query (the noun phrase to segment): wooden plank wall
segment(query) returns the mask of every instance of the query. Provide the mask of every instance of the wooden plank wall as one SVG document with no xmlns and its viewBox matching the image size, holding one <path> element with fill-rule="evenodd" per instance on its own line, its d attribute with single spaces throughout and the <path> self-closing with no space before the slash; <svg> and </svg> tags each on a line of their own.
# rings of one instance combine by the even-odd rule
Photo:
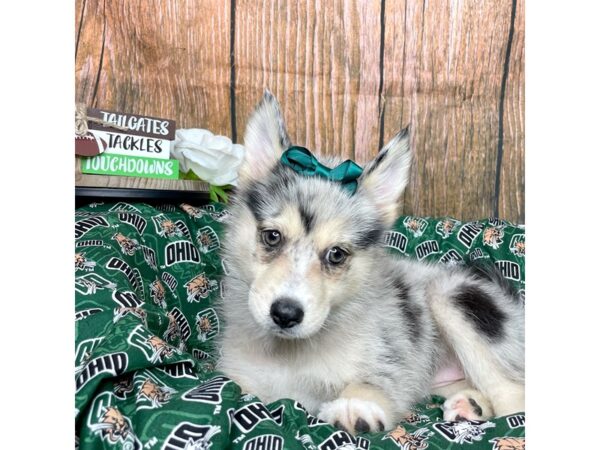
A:
<svg viewBox="0 0 600 450">
<path fill-rule="evenodd" d="M 464 220 L 494 216 L 524 222 L 524 0 L 76 0 L 76 100 L 94 106 L 176 119 L 178 127 L 202 127 L 242 142 L 247 117 L 267 86 L 281 101 L 292 140 L 311 149 L 352 158 L 364 165 L 397 130 L 409 124 L 415 158 L 404 208 L 406 214 L 455 216 Z"/>
</svg>

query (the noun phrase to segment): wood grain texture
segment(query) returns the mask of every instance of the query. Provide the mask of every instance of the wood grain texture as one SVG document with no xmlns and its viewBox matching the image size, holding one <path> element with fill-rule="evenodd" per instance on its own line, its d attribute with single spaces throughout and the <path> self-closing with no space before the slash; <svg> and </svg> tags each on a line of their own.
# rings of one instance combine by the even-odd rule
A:
<svg viewBox="0 0 600 450">
<path fill-rule="evenodd" d="M 404 213 L 435 216 L 450 215 L 467 221 L 496 214 L 511 221 L 524 222 L 524 0 L 218 0 L 76 0 L 76 99 L 92 106 L 176 119 L 178 127 L 202 127 L 242 142 L 247 118 L 267 86 L 280 99 L 292 141 L 320 152 L 365 163 L 400 129 L 410 123 L 414 160 L 410 186 L 405 195 Z"/>
<path fill-rule="evenodd" d="M 75 60 L 76 102 L 82 102 L 93 107 L 96 96 L 96 90 L 102 71 L 102 66 L 101 62 L 103 58 L 105 38 L 104 2 L 99 0 L 76 0 L 77 21 L 76 26 L 76 39 Z M 104 97 L 102 103 L 113 103 L 112 99 Z"/>
<path fill-rule="evenodd" d="M 499 173 L 498 216 L 523 223 L 525 222 L 525 170 L 524 164 L 525 156 L 525 129 L 524 104 L 525 100 L 524 43 L 525 22 L 524 17 L 524 4 L 522 0 L 515 0 L 516 6 L 512 44 L 507 70 L 506 94 L 504 99 L 503 144 L 502 160 Z"/>
<path fill-rule="evenodd" d="M 385 14 L 384 83 L 384 136 L 389 137 L 397 130 L 400 124 L 410 123 L 414 158 L 410 185 L 405 196 L 405 213 L 420 215 L 452 215 L 466 220 L 492 216 L 494 211 L 496 168 L 499 133 L 499 106 L 507 41 L 511 22 L 511 1 L 504 0 L 492 2 L 438 0 L 426 2 L 387 2 Z"/>
<path fill-rule="evenodd" d="M 205 0 L 124 0 L 117 1 L 83 0 L 83 11 L 76 54 L 76 100 L 91 106 L 174 119 L 179 128 L 197 127 L 208 128 L 218 134 L 230 135 L 229 90 L 230 10 L 228 2 Z"/>
<path fill-rule="evenodd" d="M 378 94 L 379 84 L 380 16 L 380 1 L 329 1 L 321 0 L 291 1 L 267 1 L 241 0 L 235 2 L 235 56 L 236 72 L 235 87 L 237 128 L 242 136 L 249 115 L 260 98 L 264 89 L 269 88 L 280 100 L 292 142 L 322 153 L 339 155 L 344 158 L 354 158 L 361 164 L 377 152 L 379 129 Z"/>
</svg>

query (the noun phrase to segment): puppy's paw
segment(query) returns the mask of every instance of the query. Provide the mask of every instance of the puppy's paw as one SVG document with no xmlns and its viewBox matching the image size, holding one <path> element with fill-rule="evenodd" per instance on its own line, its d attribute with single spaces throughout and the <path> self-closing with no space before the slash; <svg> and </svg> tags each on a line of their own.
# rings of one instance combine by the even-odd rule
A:
<svg viewBox="0 0 600 450">
<path fill-rule="evenodd" d="M 489 419 L 492 415 L 492 408 L 490 403 L 479 391 L 473 390 L 464 390 L 453 395 L 446 400 L 443 405 L 443 416 L 444 420 L 449 421 L 476 420 L 484 420 Z"/>
<path fill-rule="evenodd" d="M 338 428 L 342 429 L 352 434 L 358 433 L 382 431 L 390 427 L 387 416 L 382 408 L 376 402 L 354 398 L 341 398 L 330 402 L 323 404 L 318 415 L 319 418 L 332 424 Z"/>
</svg>

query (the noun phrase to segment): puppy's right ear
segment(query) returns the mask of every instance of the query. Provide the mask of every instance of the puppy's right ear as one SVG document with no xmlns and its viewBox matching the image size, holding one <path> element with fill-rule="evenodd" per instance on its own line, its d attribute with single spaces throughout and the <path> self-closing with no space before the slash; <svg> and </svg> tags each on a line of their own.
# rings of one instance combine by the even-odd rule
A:
<svg viewBox="0 0 600 450">
<path fill-rule="evenodd" d="M 247 125 L 244 137 L 245 157 L 239 172 L 239 177 L 241 184 L 264 177 L 278 161 L 281 155 L 291 144 L 285 126 L 284 120 L 277 99 L 266 89 L 263 97 L 252 114 Z"/>
</svg>

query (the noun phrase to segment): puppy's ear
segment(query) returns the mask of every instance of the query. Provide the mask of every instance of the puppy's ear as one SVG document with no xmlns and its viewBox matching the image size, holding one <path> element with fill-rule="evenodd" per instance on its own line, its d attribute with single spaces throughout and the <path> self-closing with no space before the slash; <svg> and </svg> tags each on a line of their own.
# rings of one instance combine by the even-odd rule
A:
<svg viewBox="0 0 600 450">
<path fill-rule="evenodd" d="M 252 114 L 247 125 L 244 137 L 245 157 L 239 172 L 239 177 L 242 184 L 249 181 L 263 177 L 271 170 L 285 150 L 291 145 L 280 109 L 279 104 L 270 91 L 265 90 L 263 97 Z"/>
<path fill-rule="evenodd" d="M 359 192 L 369 197 L 378 210 L 385 226 L 390 227 L 398 217 L 401 204 L 401 196 L 409 180 L 411 157 L 408 126 L 394 136 L 380 151 L 377 157 L 367 165 L 359 181 Z"/>
</svg>

